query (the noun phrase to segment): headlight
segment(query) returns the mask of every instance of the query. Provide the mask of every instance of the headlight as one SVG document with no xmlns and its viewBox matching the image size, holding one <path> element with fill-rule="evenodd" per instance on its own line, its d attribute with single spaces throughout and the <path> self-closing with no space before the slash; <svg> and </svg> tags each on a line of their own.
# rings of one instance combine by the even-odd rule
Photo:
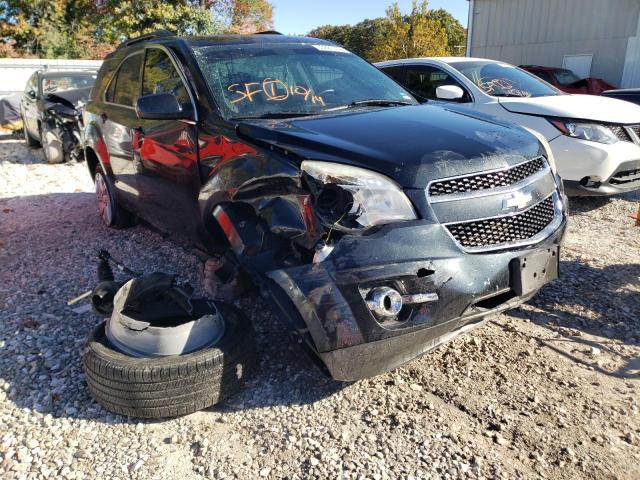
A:
<svg viewBox="0 0 640 480">
<path fill-rule="evenodd" d="M 605 125 L 593 123 L 586 123 L 568 120 L 564 120 L 550 119 L 549 121 L 564 134 L 571 137 L 607 144 L 612 144 L 618 142 L 619 140 L 615 133 L 611 129 Z"/>
<path fill-rule="evenodd" d="M 316 213 L 324 225 L 341 230 L 349 230 L 396 222 L 417 219 L 416 213 L 411 203 L 398 184 L 385 176 L 369 170 L 337 163 L 316 161 L 302 161 L 301 170 L 314 180 L 312 187 L 314 191 Z"/>
</svg>

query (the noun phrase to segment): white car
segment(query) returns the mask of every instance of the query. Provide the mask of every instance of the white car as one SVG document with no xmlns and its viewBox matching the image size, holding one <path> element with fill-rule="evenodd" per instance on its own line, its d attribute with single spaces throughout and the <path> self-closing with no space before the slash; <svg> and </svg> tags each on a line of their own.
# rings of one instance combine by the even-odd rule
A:
<svg viewBox="0 0 640 480">
<path fill-rule="evenodd" d="M 375 64 L 417 96 L 429 100 L 457 102 L 456 109 L 469 109 L 496 117 L 504 122 L 515 123 L 540 133 L 549 143 L 568 195 L 607 195 L 640 189 L 640 106 L 620 100 L 590 95 L 574 95 L 566 94 L 535 76 L 510 64 L 486 59 L 462 57 L 438 57 L 395 60 Z"/>
</svg>

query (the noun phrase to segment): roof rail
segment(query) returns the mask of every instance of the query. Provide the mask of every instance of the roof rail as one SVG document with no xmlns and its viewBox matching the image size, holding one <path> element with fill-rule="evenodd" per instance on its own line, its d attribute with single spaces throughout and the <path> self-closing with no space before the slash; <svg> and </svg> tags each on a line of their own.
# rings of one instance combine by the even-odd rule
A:
<svg viewBox="0 0 640 480">
<path fill-rule="evenodd" d="M 146 40 L 157 38 L 165 37 L 174 36 L 174 33 L 168 30 L 164 29 L 158 29 L 158 30 L 127 40 L 121 43 L 118 48 L 129 46 Z"/>
<path fill-rule="evenodd" d="M 282 33 L 277 31 L 272 30 L 269 30 L 265 31 L 257 32 L 254 34 L 259 35 L 283 35 Z"/>
</svg>

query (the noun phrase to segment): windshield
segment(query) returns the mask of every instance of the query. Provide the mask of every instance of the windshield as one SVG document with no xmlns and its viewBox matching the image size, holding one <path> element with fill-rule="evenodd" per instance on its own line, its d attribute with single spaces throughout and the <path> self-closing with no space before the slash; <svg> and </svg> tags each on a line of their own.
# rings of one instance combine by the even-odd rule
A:
<svg viewBox="0 0 640 480">
<path fill-rule="evenodd" d="M 194 48 L 195 56 L 218 106 L 226 118 L 239 118 L 315 114 L 347 107 L 354 103 L 369 100 L 409 103 L 417 103 L 409 93 L 383 73 L 357 56 L 340 47 L 330 45 L 308 44 L 263 44 L 253 45 L 219 45 Z"/>
<path fill-rule="evenodd" d="M 489 95 L 497 97 L 535 97 L 561 95 L 561 92 L 539 78 L 512 65 L 487 61 L 479 61 L 475 62 L 453 62 L 449 65 L 455 68 Z"/>
<path fill-rule="evenodd" d="M 559 84 L 566 86 L 575 82 L 582 80 L 575 74 L 571 70 L 562 69 L 558 69 L 553 71 Z"/>
<path fill-rule="evenodd" d="M 96 76 L 95 74 L 86 75 L 88 74 L 76 75 L 70 74 L 68 75 L 55 76 L 43 78 L 42 85 L 44 95 L 45 94 L 92 86 L 95 80 Z"/>
</svg>

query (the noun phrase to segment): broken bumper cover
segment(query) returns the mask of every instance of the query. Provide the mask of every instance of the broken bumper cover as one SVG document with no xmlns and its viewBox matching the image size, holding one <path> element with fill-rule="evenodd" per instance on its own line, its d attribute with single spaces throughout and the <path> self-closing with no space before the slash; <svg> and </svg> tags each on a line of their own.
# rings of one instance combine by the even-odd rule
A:
<svg viewBox="0 0 640 480">
<path fill-rule="evenodd" d="M 515 307 L 532 297 L 543 284 L 555 277 L 542 268 L 536 284 L 524 286 L 515 267 L 525 259 L 547 254 L 557 267 L 557 252 L 565 230 L 566 220 L 563 216 L 560 226 L 543 241 L 525 248 L 479 253 L 465 253 L 445 231 L 442 225 L 411 222 L 386 227 L 371 236 L 343 237 L 329 257 L 319 263 L 268 272 L 273 301 L 328 369 L 334 379 L 349 381 L 374 376 L 397 367 L 480 324 L 487 316 Z M 390 286 L 405 294 L 436 293 L 438 300 L 404 306 L 396 321 L 381 321 L 372 314 L 365 301 L 367 291 L 378 286 Z"/>
</svg>

